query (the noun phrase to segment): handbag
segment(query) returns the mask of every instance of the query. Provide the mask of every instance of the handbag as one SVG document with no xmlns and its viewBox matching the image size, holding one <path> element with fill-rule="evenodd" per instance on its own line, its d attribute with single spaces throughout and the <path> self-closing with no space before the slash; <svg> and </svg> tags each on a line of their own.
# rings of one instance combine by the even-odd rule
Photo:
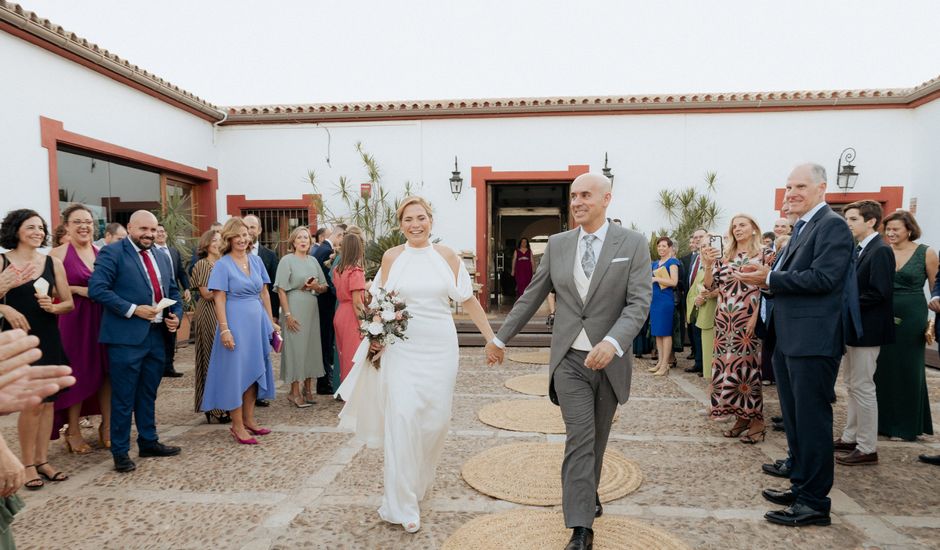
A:
<svg viewBox="0 0 940 550">
<path fill-rule="evenodd" d="M 935 318 L 929 319 L 925 333 L 925 340 L 928 345 L 933 345 L 936 341 Z"/>
<path fill-rule="evenodd" d="M 278 331 L 273 331 L 270 339 L 270 343 L 275 353 L 280 353 L 283 346 L 283 339 Z"/>
</svg>

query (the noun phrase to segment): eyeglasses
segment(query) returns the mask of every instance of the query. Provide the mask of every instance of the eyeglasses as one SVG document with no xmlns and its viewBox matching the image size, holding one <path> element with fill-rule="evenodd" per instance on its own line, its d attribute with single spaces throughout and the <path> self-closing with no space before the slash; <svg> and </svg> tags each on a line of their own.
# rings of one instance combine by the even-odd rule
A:
<svg viewBox="0 0 940 550">
<path fill-rule="evenodd" d="M 74 226 L 93 226 L 95 222 L 88 220 L 71 220 L 69 223 Z"/>
</svg>

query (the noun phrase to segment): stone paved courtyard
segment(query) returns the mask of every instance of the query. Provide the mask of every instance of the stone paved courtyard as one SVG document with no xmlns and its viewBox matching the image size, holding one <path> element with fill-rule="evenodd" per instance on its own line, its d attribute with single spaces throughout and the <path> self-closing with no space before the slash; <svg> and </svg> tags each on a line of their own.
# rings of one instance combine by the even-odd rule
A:
<svg viewBox="0 0 940 550">
<path fill-rule="evenodd" d="M 463 461 L 489 447 L 517 441 L 563 441 L 563 437 L 496 430 L 478 421 L 475 413 L 482 405 L 507 398 L 528 399 L 502 386 L 508 377 L 544 371 L 545 367 L 510 362 L 488 369 L 478 348 L 462 348 L 452 430 L 434 487 L 423 505 L 422 530 L 414 536 L 379 520 L 375 512 L 381 497 L 382 453 L 364 448 L 335 428 L 341 404 L 322 397 L 312 409 L 295 409 L 285 400 L 282 386 L 272 407 L 260 410 L 259 422 L 276 430 L 256 447 L 235 446 L 225 426 L 206 425 L 203 416 L 192 413 L 192 347 L 179 350 L 177 368 L 186 374 L 181 379 L 164 379 L 159 396 L 157 414 L 162 441 L 184 447 L 181 457 L 138 460 L 136 473 L 114 474 L 110 454 L 100 449 L 86 456 L 67 455 L 61 442 L 52 442 L 50 460 L 73 477 L 67 482 L 47 485 L 41 492 L 20 491 L 28 506 L 13 523 L 18 548 L 124 549 L 139 548 L 211 548 L 257 550 L 273 548 L 436 548 L 462 524 L 479 515 L 519 507 L 479 494 L 459 477 Z M 761 517 L 771 506 L 759 494 L 762 487 L 783 487 L 782 481 L 760 473 L 760 464 L 785 455 L 784 434 L 770 431 L 766 442 L 750 447 L 720 436 L 726 425 L 709 422 L 702 415 L 705 393 L 702 379 L 675 368 L 667 379 L 646 374 L 647 361 L 637 361 L 631 399 L 612 430 L 611 446 L 639 464 L 645 477 L 639 490 L 605 506 L 605 514 L 621 514 L 670 532 L 694 548 L 940 548 L 940 468 L 917 462 L 918 453 L 940 453 L 940 439 L 934 436 L 915 443 L 881 441 L 879 466 L 850 468 L 837 465 L 832 527 L 796 530 L 767 524 Z M 927 369 L 934 419 L 940 419 L 940 373 Z M 2 434 L 17 453 L 15 416 L 0 419 Z M 835 422 L 840 428 L 845 419 L 845 390 L 840 380 Z M 767 416 L 780 413 L 775 391 L 770 391 L 764 408 Z M 95 441 L 94 429 L 86 429 L 86 440 Z"/>
</svg>

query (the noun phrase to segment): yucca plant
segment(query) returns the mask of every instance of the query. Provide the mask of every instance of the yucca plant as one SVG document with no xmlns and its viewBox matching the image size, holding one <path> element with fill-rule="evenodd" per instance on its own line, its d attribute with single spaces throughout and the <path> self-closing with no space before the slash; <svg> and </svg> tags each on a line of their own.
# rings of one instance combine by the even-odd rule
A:
<svg viewBox="0 0 940 550">
<path fill-rule="evenodd" d="M 657 232 L 653 233 L 651 239 L 651 252 L 654 258 L 658 257 L 655 248 L 655 241 L 662 235 L 670 236 L 677 244 L 677 256 L 682 256 L 688 253 L 688 241 L 693 232 L 700 227 L 710 231 L 721 214 L 721 210 L 713 196 L 717 189 L 717 172 L 707 172 L 704 179 L 705 183 L 704 190 L 700 190 L 694 186 L 676 190 L 666 189 L 661 190 L 657 201 L 660 208 L 673 228 L 662 228 Z"/>
</svg>

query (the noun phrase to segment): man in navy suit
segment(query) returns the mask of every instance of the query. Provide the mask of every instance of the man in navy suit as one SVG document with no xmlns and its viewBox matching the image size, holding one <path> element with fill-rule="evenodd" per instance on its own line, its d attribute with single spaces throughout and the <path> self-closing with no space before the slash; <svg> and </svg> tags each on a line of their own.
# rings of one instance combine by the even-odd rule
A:
<svg viewBox="0 0 940 550">
<path fill-rule="evenodd" d="M 329 287 L 328 291 L 317 295 L 321 342 L 325 375 L 317 380 L 317 393 L 323 395 L 331 395 L 334 389 L 332 385 L 334 337 L 333 320 L 336 307 L 336 292 L 331 275 L 331 261 L 334 257 L 335 244 L 341 243 L 345 228 L 337 224 L 329 236 L 316 248 L 310 252 L 318 262 L 325 275 Z"/>
<path fill-rule="evenodd" d="M 182 263 L 181 255 L 178 249 L 170 246 L 167 241 L 168 236 L 164 224 L 158 224 L 153 249 L 165 255 L 170 259 L 171 265 L 170 275 L 180 290 L 184 300 L 189 301 L 190 297 L 190 286 L 189 277 L 185 268 Z M 165 329 L 164 333 L 165 349 L 165 358 L 164 377 L 180 377 L 184 375 L 175 370 L 174 363 L 177 339 L 175 333 Z"/>
<path fill-rule="evenodd" d="M 768 500 L 787 508 L 769 512 L 764 517 L 770 522 L 789 526 L 830 525 L 830 504 L 828 495 L 833 483 L 834 464 L 832 435 L 834 390 L 840 359 L 844 352 L 848 323 L 858 321 L 858 301 L 853 256 L 854 242 L 846 221 L 825 204 L 826 170 L 818 164 L 804 164 L 795 168 L 787 179 L 785 201 L 790 205 L 790 213 L 799 216 L 788 245 L 778 255 L 773 268 L 761 266 L 754 271 L 734 275 L 739 281 L 764 287 L 767 296 L 764 320 L 771 337 L 776 339 L 773 363 L 788 445 L 793 458 L 790 490 L 780 491 L 765 489 L 761 494 Z"/>
<path fill-rule="evenodd" d="M 843 213 L 857 244 L 855 251 L 857 280 L 862 327 L 861 335 L 850 329 L 846 353 L 841 363 L 848 391 L 848 418 L 842 434 L 834 443 L 835 452 L 848 451 L 847 455 L 838 455 L 835 459 L 839 464 L 851 466 L 878 463 L 877 448 L 878 410 L 875 384 L 873 378 L 879 353 L 882 345 L 894 343 L 895 328 L 893 306 L 893 286 L 895 267 L 895 255 L 875 229 L 882 221 L 882 207 L 877 201 L 863 200 L 844 206 Z"/>
<path fill-rule="evenodd" d="M 270 281 L 275 281 L 279 260 L 276 253 L 261 244 L 259 240 L 262 232 L 262 227 L 260 218 L 252 214 L 242 217 L 246 226 L 250 237 L 252 241 L 249 253 L 257 256 L 261 259 L 267 273 Z M 269 296 L 274 322 L 277 323 L 280 303 L 278 293 L 273 284 L 268 285 Z M 269 407 L 269 402 L 263 399 L 256 399 L 256 406 L 263 407 Z"/>
<path fill-rule="evenodd" d="M 116 471 L 125 473 L 136 469 L 135 463 L 129 458 L 131 417 L 133 413 L 138 432 L 139 457 L 170 456 L 180 454 L 180 448 L 159 443 L 155 420 L 155 400 L 164 369 L 165 352 L 163 330 L 176 331 L 182 310 L 178 288 L 173 280 L 171 264 L 167 256 L 152 250 L 158 223 L 156 217 L 148 211 L 140 210 L 132 215 L 127 227 L 129 238 L 100 250 L 89 285 L 89 297 L 104 306 L 99 342 L 108 345 L 112 392 L 111 449 Z M 159 311 L 156 306 L 164 298 L 175 300 L 176 304 Z"/>
<path fill-rule="evenodd" d="M 940 277 L 937 277 L 934 289 L 933 289 L 931 298 L 928 305 L 929 309 L 940 315 Z M 940 454 L 936 455 L 920 455 L 919 460 L 926 463 L 936 465 L 940 465 Z M 935 327 L 935 331 L 939 342 L 940 340 L 940 322 Z"/>
</svg>

